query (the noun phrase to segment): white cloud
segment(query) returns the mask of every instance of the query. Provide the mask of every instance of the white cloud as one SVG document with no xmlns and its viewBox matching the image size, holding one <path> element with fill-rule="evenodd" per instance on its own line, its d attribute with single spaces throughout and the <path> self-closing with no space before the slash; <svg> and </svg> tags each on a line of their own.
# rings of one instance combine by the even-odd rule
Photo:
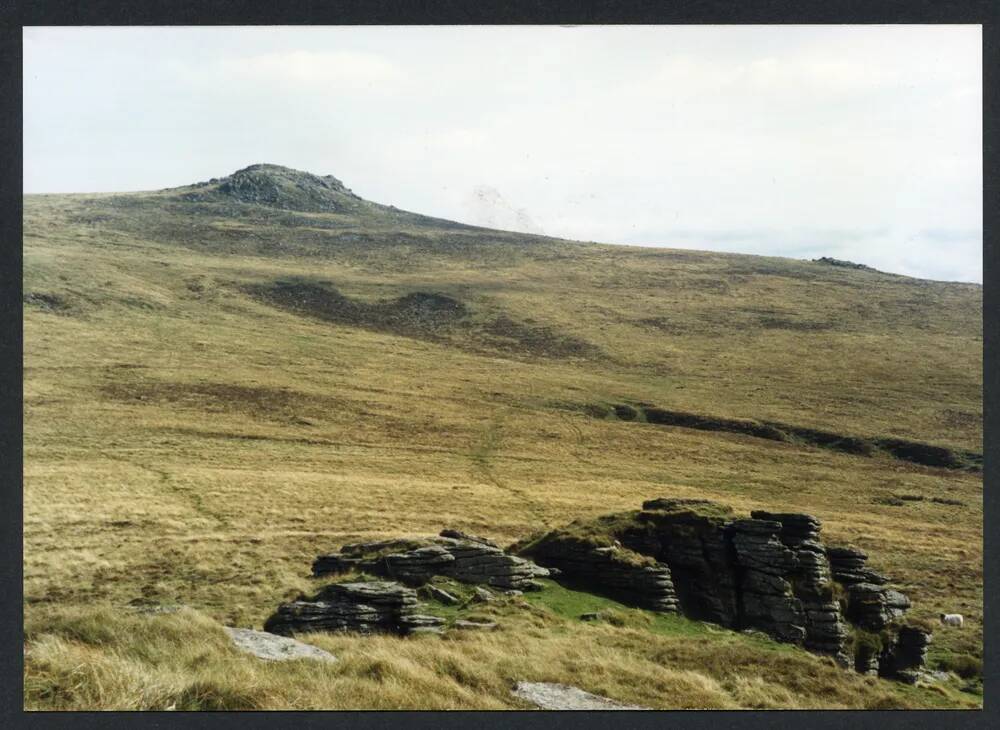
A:
<svg viewBox="0 0 1000 730">
<path fill-rule="evenodd" d="M 517 208 L 507 201 L 496 188 L 486 185 L 478 185 L 469 192 L 464 201 L 465 212 L 461 221 L 476 225 L 503 230 L 540 234 L 544 233 L 542 227 L 536 223 L 525 208 Z"/>
<path fill-rule="evenodd" d="M 297 50 L 289 52 L 276 52 L 238 58 L 225 58 L 219 61 L 218 68 L 223 75 L 239 81 L 258 83 L 288 83 L 322 87 L 329 85 L 358 89 L 377 84 L 398 83 L 406 77 L 400 68 L 382 56 L 369 53 L 345 51 L 320 52 Z"/>
<path fill-rule="evenodd" d="M 609 242 L 723 247 L 748 254 L 794 255 L 805 239 L 816 244 L 815 255 L 866 256 L 865 263 L 926 275 L 981 277 L 981 250 L 975 234 L 943 240 L 919 232 L 982 230 L 981 30 L 975 26 L 645 26 L 519 27 L 33 29 L 25 35 L 25 189 L 50 191 L 148 189 L 218 176 L 251 162 L 273 162 L 338 176 L 361 195 L 399 207 L 457 220 L 469 215 L 468 193 L 484 183 L 529 210 L 550 235 Z"/>
<path fill-rule="evenodd" d="M 204 92 L 213 89 L 227 98 L 235 92 L 243 94 L 256 92 L 264 95 L 298 93 L 321 93 L 325 91 L 371 91 L 386 93 L 396 90 L 406 81 L 406 73 L 400 66 L 379 54 L 347 50 L 327 51 L 293 50 L 244 55 L 231 55 L 218 58 L 207 64 L 199 63 L 195 60 L 171 59 L 169 67 L 179 80 Z"/>
</svg>

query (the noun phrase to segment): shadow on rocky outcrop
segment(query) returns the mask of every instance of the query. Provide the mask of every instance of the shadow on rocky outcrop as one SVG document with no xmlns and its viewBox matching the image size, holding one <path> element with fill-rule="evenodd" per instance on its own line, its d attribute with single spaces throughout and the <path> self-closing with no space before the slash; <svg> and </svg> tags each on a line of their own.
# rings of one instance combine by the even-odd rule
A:
<svg viewBox="0 0 1000 730">
<path fill-rule="evenodd" d="M 940 446 L 896 438 L 864 438 L 776 422 L 722 418 L 666 409 L 644 404 L 640 405 L 618 404 L 613 406 L 585 405 L 582 410 L 595 417 L 602 418 L 613 417 L 621 420 L 707 431 L 734 433 L 775 441 L 808 445 L 851 454 L 871 457 L 882 455 L 924 466 L 974 472 L 982 471 L 982 454 L 978 452 L 955 450 Z"/>
<path fill-rule="evenodd" d="M 832 657 L 843 667 L 911 683 L 920 678 L 932 634 L 929 625 L 903 619 L 911 600 L 888 585 L 889 579 L 868 567 L 866 553 L 849 546 L 825 546 L 820 539 L 821 520 L 808 514 L 755 511 L 748 517 L 737 516 L 730 507 L 699 499 L 658 498 L 645 502 L 640 510 L 572 522 L 565 527 L 532 536 L 503 550 L 491 540 L 446 529 L 437 537 L 396 539 L 345 545 L 337 552 L 318 556 L 312 565 L 314 576 L 375 575 L 376 579 L 329 584 L 314 595 L 282 604 L 265 624 L 265 630 L 277 634 L 317 631 L 385 632 L 403 634 L 497 628 L 493 622 L 446 621 L 442 616 L 419 612 L 419 597 L 430 598 L 442 606 L 455 606 L 461 600 L 430 581 L 442 579 L 475 586 L 471 602 L 495 599 L 488 587 L 516 597 L 526 590 L 545 590 L 538 578 L 547 577 L 651 611 L 679 614 L 736 630 L 764 632 L 774 639 Z"/>
</svg>

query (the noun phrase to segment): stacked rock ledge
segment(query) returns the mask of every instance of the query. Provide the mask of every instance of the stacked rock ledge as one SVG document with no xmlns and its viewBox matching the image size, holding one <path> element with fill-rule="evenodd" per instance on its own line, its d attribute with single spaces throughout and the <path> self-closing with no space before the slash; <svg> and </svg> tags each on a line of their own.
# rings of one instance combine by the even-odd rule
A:
<svg viewBox="0 0 1000 730">
<path fill-rule="evenodd" d="M 415 630 L 440 627 L 445 621 L 437 617 L 423 615 L 416 613 L 417 599 L 415 590 L 391 581 L 374 581 L 330 584 L 311 597 L 300 596 L 297 600 L 280 605 L 277 610 L 264 624 L 265 631 L 275 634 L 289 636 L 295 633 L 315 631 L 408 634 Z"/>
<path fill-rule="evenodd" d="M 548 570 L 523 557 L 509 554 L 489 540 L 452 530 L 444 530 L 438 537 L 350 544 L 343 546 L 339 552 L 318 557 L 313 565 L 313 574 L 318 576 L 353 571 L 361 571 L 398 580 L 408 585 L 422 585 L 435 576 L 449 577 L 461 582 L 487 585 L 501 589 L 532 590 L 537 588 L 536 578 L 549 576 Z"/>
</svg>

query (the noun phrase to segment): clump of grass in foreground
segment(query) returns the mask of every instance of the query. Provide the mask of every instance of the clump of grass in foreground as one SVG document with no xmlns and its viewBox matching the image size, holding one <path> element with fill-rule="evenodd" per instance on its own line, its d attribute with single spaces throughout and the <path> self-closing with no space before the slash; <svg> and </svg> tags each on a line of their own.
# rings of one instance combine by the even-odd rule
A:
<svg viewBox="0 0 1000 730">
<path fill-rule="evenodd" d="M 136 615 L 109 607 L 55 610 L 29 621 L 25 677 L 27 709 L 476 709 L 519 708 L 509 691 L 516 680 L 562 682 L 625 702 L 663 709 L 693 708 L 790 707 L 828 708 L 974 706 L 975 700 L 858 676 L 804 652 L 732 632 L 716 632 L 697 622 L 619 607 L 614 602 L 550 586 L 530 600 L 505 600 L 476 608 L 467 615 L 500 621 L 501 630 L 490 632 L 454 632 L 444 637 L 359 636 L 344 634 L 310 634 L 298 637 L 334 653 L 340 660 L 330 665 L 306 661 L 267 663 L 233 649 L 218 623 L 189 608 L 172 614 Z M 566 616 L 583 608 L 597 608 L 609 620 L 587 623 Z"/>
<path fill-rule="evenodd" d="M 982 677 L 983 663 L 981 659 L 967 654 L 946 654 L 937 658 L 935 662 L 937 666 L 940 670 L 952 672 L 964 679 L 970 680 Z"/>
</svg>

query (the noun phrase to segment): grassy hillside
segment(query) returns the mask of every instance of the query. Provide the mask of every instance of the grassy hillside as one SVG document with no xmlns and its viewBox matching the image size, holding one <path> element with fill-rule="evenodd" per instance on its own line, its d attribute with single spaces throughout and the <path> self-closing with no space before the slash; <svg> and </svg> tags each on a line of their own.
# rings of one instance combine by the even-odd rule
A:
<svg viewBox="0 0 1000 730">
<path fill-rule="evenodd" d="M 280 600 L 311 587 L 311 558 L 349 541 L 460 528 L 509 542 L 542 528 L 625 508 L 659 495 L 712 498 L 737 508 L 811 512 L 823 519 L 826 542 L 856 544 L 914 600 L 914 617 L 961 611 L 967 627 L 937 630 L 931 662 L 974 661 L 982 649 L 982 480 L 966 452 L 982 452 L 982 289 L 977 285 L 934 282 L 814 262 L 689 251 L 586 244 L 462 226 L 362 201 L 335 180 L 264 167 L 245 176 L 153 193 L 29 196 L 24 200 L 25 590 L 28 637 L 26 704 L 32 707 L 515 707 L 506 683 L 518 679 L 567 682 L 623 701 L 658 707 L 970 706 L 982 703 L 975 682 L 914 689 L 851 675 L 801 651 L 679 620 L 654 632 L 650 616 L 586 627 L 559 612 L 556 588 L 531 611 L 507 606 L 501 633 L 453 640 L 321 637 L 314 641 L 346 659 L 318 673 L 299 665 L 261 666 L 225 647 L 220 625 L 259 626 Z M 795 438 L 768 440 L 744 433 L 623 420 L 612 415 L 615 404 L 644 405 L 719 420 L 777 423 L 872 441 L 894 439 L 947 450 L 969 468 L 928 467 L 878 449 L 870 455 L 846 453 Z M 183 614 L 136 614 L 135 606 L 186 605 Z"/>
</svg>

